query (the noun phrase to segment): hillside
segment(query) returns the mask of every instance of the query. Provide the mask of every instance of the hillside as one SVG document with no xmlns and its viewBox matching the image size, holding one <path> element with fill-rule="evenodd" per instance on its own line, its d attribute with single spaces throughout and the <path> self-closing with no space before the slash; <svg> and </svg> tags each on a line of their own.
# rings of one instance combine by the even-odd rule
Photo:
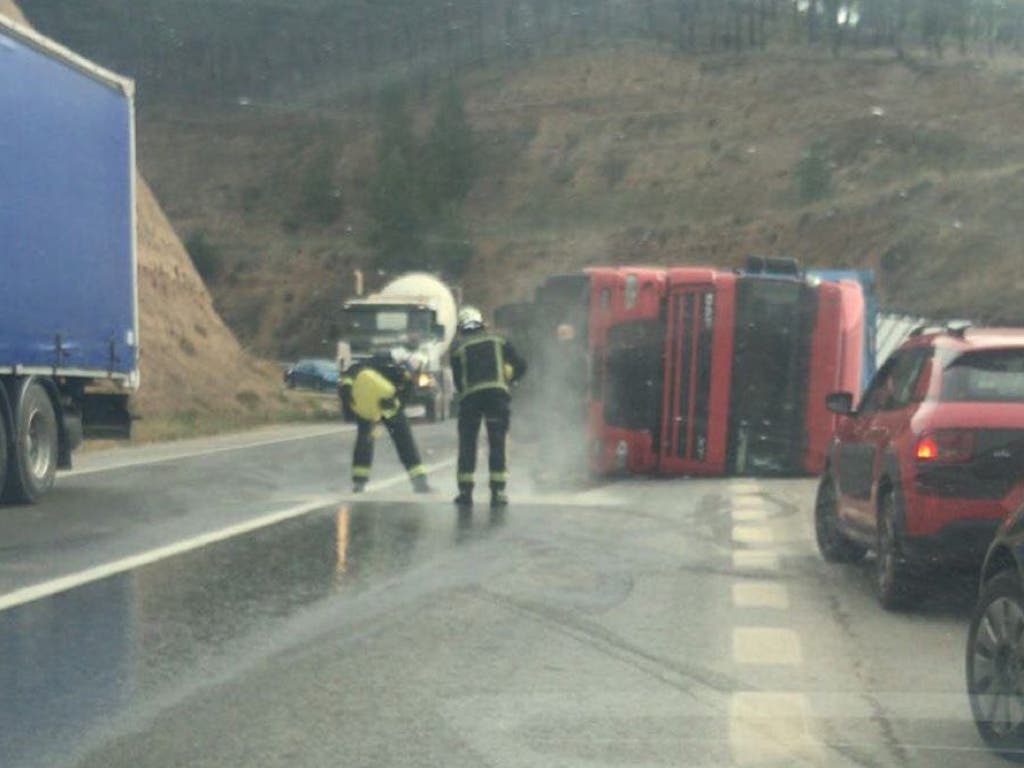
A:
<svg viewBox="0 0 1024 768">
<path fill-rule="evenodd" d="M 143 437 L 173 436 L 249 424 L 289 416 L 301 416 L 321 409 L 317 402 L 281 393 L 278 369 L 247 354 L 215 311 L 209 292 L 196 272 L 179 239 L 147 183 L 139 177 L 137 202 L 139 282 L 141 387 L 131 409 L 143 419 L 135 433 Z M 7 0 L 0 0 L 0 12 L 22 22 L 26 21 L 17 7 Z"/>
<path fill-rule="evenodd" d="M 740 263 L 747 253 L 789 253 L 808 263 L 874 267 L 888 306 L 929 315 L 963 315 L 1009 322 L 1024 322 L 1015 294 L 1023 287 L 1017 275 L 1024 145 L 1016 128 L 1024 117 L 1020 96 L 1024 86 L 1019 62 L 957 60 L 908 66 L 888 56 L 867 55 L 837 61 L 826 55 L 770 53 L 749 57 L 678 57 L 648 50 L 576 56 L 540 64 L 496 83 L 480 82 L 472 92 L 473 114 L 485 140 L 502 144 L 511 135 L 528 137 L 505 173 L 478 185 L 473 205 L 476 237 L 484 255 L 467 289 L 491 305 L 508 293 L 509 281 L 522 293 L 537 272 L 603 261 Z M 831 188 L 818 201 L 802 202 L 794 174 L 804 154 L 813 151 L 832 172 Z"/>
<path fill-rule="evenodd" d="M 524 295 L 546 274 L 599 262 L 707 262 L 735 266 L 750 252 L 793 254 L 809 264 L 874 266 L 888 307 L 930 315 L 964 315 L 996 321 L 1024 322 L 1016 294 L 1023 287 L 1017 273 L 1024 146 L 1016 128 L 1024 120 L 1023 81 L 1019 59 L 955 59 L 903 63 L 886 53 L 861 53 L 837 61 L 823 51 L 774 51 L 753 55 L 680 56 L 640 43 L 612 50 L 548 57 L 516 71 L 485 70 L 462 80 L 481 155 L 481 172 L 466 209 L 479 256 L 465 279 L 466 296 L 488 307 Z M 203 230 L 222 248 L 229 268 L 212 286 L 217 306 L 240 335 L 267 354 L 314 350 L 330 332 L 338 300 L 351 290 L 351 268 L 368 259 L 361 194 L 374 163 L 373 118 L 362 112 L 219 105 L 181 117 L 168 108 L 152 108 L 142 119 L 143 166 L 160 188 L 179 231 Z M 330 227 L 288 222 L 299 201 L 304 168 L 327 152 L 346 201 L 346 214 Z M 806 202 L 800 197 L 794 171 L 811 150 L 831 172 L 831 186 L 820 199 Z M 419 105 L 423 120 L 432 106 L 429 97 Z"/>
</svg>

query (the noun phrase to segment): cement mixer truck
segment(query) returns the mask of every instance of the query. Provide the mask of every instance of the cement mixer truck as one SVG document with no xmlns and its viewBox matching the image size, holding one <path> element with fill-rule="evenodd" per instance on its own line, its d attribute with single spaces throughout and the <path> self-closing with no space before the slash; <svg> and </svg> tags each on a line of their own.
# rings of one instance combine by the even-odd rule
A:
<svg viewBox="0 0 1024 768">
<path fill-rule="evenodd" d="M 408 406 L 423 405 L 427 420 L 438 421 L 451 415 L 454 392 L 454 382 L 446 357 L 456 332 L 457 300 L 451 288 L 435 276 L 425 273 L 407 273 L 394 279 L 377 292 L 367 296 L 348 300 L 343 306 L 338 356 L 339 367 L 343 370 L 353 363 L 379 352 L 400 348 L 409 353 L 414 385 Z"/>
</svg>

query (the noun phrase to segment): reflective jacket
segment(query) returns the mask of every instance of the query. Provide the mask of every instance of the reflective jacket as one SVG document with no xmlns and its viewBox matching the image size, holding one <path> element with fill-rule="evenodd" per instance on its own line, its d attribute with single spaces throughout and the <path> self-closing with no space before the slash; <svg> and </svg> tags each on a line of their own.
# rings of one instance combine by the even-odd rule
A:
<svg viewBox="0 0 1024 768">
<path fill-rule="evenodd" d="M 376 357 L 353 364 L 343 373 L 339 382 L 339 394 L 346 406 L 364 420 L 376 422 L 383 418 L 390 418 L 398 412 L 407 396 L 411 385 L 411 375 L 407 368 L 394 362 L 388 357 Z"/>
<path fill-rule="evenodd" d="M 482 329 L 460 335 L 451 354 L 452 371 L 456 389 L 463 396 L 486 390 L 496 390 L 509 391 L 509 385 L 521 379 L 526 374 L 527 364 L 507 339 L 500 335 Z"/>
</svg>

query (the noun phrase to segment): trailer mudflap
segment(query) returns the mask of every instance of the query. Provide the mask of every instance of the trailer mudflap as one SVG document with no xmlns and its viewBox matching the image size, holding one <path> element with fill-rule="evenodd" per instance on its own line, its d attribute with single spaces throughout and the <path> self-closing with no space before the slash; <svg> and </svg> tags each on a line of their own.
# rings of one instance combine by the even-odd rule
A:
<svg viewBox="0 0 1024 768">
<path fill-rule="evenodd" d="M 125 394 L 89 393 L 84 396 L 82 403 L 82 420 L 84 436 L 89 439 L 130 439 L 133 418 L 128 407 L 129 396 Z"/>
</svg>

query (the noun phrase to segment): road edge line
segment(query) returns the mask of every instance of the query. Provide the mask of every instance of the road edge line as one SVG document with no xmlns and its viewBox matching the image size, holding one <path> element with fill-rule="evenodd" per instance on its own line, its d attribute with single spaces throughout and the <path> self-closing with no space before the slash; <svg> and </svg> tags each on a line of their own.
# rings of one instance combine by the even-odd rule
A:
<svg viewBox="0 0 1024 768">
<path fill-rule="evenodd" d="M 58 478 L 68 478 L 121 470 L 124 469 L 202 457 L 230 452 L 290 443 L 306 440 L 346 434 L 353 432 L 355 428 L 348 425 L 344 425 L 302 435 L 265 440 L 256 442 L 210 448 L 193 452 L 180 452 L 167 456 L 142 459 L 129 460 L 107 466 L 67 470 L 58 473 Z"/>
</svg>

